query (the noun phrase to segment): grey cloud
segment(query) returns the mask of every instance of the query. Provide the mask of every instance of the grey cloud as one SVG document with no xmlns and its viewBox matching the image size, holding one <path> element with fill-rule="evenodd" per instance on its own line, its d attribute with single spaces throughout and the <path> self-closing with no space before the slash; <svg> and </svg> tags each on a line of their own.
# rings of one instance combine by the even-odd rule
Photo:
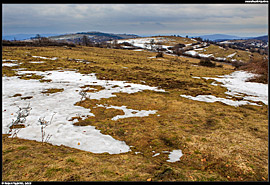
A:
<svg viewBox="0 0 270 185">
<path fill-rule="evenodd" d="M 3 4 L 3 14 L 2 19 L 3 29 L 5 33 L 21 33 L 22 30 L 25 33 L 37 32 L 40 27 L 39 33 L 43 33 L 45 29 L 52 33 L 59 32 L 66 32 L 89 31 L 100 29 L 99 31 L 118 32 L 118 33 L 129 32 L 141 34 L 144 33 L 151 34 L 151 32 L 156 33 L 174 33 L 203 31 L 210 32 L 220 32 L 238 30 L 251 29 L 254 31 L 261 30 L 268 25 L 268 12 L 267 5 L 229 4 Z M 269 30 L 265 28 L 265 34 Z"/>
</svg>

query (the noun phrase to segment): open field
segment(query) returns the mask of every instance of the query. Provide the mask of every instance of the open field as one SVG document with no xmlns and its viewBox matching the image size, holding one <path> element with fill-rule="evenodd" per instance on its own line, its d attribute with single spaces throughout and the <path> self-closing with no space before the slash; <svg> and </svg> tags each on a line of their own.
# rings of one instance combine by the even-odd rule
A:
<svg viewBox="0 0 270 185">
<path fill-rule="evenodd" d="M 210 46 L 206 48 L 203 50 L 198 50 L 198 53 L 209 54 L 213 54 L 215 57 L 226 58 L 226 57 L 232 60 L 234 59 L 235 60 L 239 61 L 248 62 L 252 57 L 255 58 L 261 57 L 261 55 L 257 53 L 253 53 L 246 51 L 234 49 L 228 48 L 229 49 L 225 49 L 221 47 L 214 45 L 210 45 Z"/>
<path fill-rule="evenodd" d="M 268 181 L 268 105 L 257 101 L 249 101 L 258 105 L 231 106 L 220 102 L 211 103 L 191 100 L 180 96 L 185 95 L 195 96 L 200 95 L 211 95 L 221 98 L 227 98 L 227 88 L 219 85 L 213 85 L 214 77 L 234 73 L 234 67 L 225 64 L 221 67 L 206 67 L 197 65 L 200 60 L 196 59 L 166 55 L 162 58 L 153 58 L 157 54 L 153 52 L 121 50 L 90 47 L 76 47 L 72 48 L 58 47 L 3 47 L 2 56 L 2 76 L 6 78 L 17 76 L 21 81 L 33 80 L 45 85 L 54 83 L 53 79 L 48 78 L 42 72 L 55 71 L 74 71 L 86 76 L 95 73 L 96 79 L 111 81 L 124 81 L 134 84 L 140 84 L 158 88 L 165 91 L 143 90 L 128 94 L 121 91 L 129 86 L 114 85 L 110 89 L 124 88 L 107 98 L 95 99 L 91 96 L 81 100 L 74 98 L 74 105 L 95 115 L 83 119 L 79 116 L 73 116 L 70 120 L 76 128 L 93 126 L 103 134 L 108 135 L 119 141 L 123 141 L 130 147 L 130 151 L 116 154 L 88 152 L 62 145 L 58 146 L 52 144 L 17 138 L 9 138 L 6 134 L 2 134 L 2 157 L 3 167 L 2 177 L 3 181 L 148 181 Z M 126 109 L 139 110 L 156 110 L 156 112 L 143 117 L 130 117 L 119 119 L 112 119 L 116 116 L 125 114 L 123 110 L 115 108 L 125 105 Z M 89 94 L 108 90 L 106 85 L 81 84 L 80 88 Z M 43 90 L 41 94 L 48 97 L 60 95 L 66 91 L 65 87 L 51 87 Z M 183 154 L 178 162 L 168 162 L 168 153 L 174 150 L 181 150 Z M 20 98 L 27 103 L 34 99 L 17 92 L 12 92 L 12 98 Z M 235 101 L 243 100 L 243 97 L 230 97 Z M 213 53 L 214 48 L 209 47 L 208 51 Z M 30 75 L 21 71 L 30 71 Z M 14 115 L 17 110 L 10 110 Z M 228 52 L 223 55 L 232 54 Z"/>
</svg>

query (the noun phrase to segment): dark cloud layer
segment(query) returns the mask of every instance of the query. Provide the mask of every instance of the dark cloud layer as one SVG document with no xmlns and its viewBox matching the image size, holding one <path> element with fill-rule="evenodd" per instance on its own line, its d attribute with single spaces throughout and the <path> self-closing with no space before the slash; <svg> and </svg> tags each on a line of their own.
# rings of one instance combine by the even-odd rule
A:
<svg viewBox="0 0 270 185">
<path fill-rule="evenodd" d="M 115 33 L 132 33 L 141 35 L 156 34 L 195 34 L 195 35 L 216 33 L 233 34 L 244 36 L 252 36 L 268 34 L 268 4 L 3 4 L 2 23 L 3 34 L 32 33 L 67 33 L 85 31 L 99 31 Z"/>
</svg>

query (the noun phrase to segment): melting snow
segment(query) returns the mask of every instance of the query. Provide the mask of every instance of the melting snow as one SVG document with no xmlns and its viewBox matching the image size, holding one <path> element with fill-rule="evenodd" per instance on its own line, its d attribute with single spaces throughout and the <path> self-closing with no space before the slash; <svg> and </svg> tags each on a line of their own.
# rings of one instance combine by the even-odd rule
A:
<svg viewBox="0 0 270 185">
<path fill-rule="evenodd" d="M 154 154 L 152 157 L 155 157 L 161 154 L 159 153 Z"/>
<path fill-rule="evenodd" d="M 123 40 L 117 40 L 117 43 L 122 44 L 120 43 L 126 42 L 131 44 L 137 47 L 151 49 L 151 46 L 149 44 L 151 41 L 151 40 L 155 40 L 153 41 L 156 42 L 152 45 L 155 46 L 157 45 L 155 43 L 160 42 L 162 42 L 170 40 L 171 39 L 159 37 L 151 38 L 152 37 L 148 38 L 139 38 Z M 163 48 L 168 49 L 168 47 L 173 47 L 171 46 L 162 45 Z M 148 45 L 144 45 L 147 43 Z"/>
<path fill-rule="evenodd" d="M 186 51 L 185 54 L 190 54 L 188 55 L 196 56 L 197 55 L 201 57 L 206 57 L 204 58 L 209 57 L 214 55 L 212 54 L 202 54 L 197 52 L 193 50 L 189 50 L 191 51 Z"/>
<path fill-rule="evenodd" d="M 257 104 L 246 101 L 235 101 L 223 98 L 219 98 L 212 95 L 199 95 L 195 97 L 187 95 L 180 95 L 181 97 L 188 98 L 193 100 L 207 102 L 212 103 L 218 101 L 224 103 L 228 105 L 235 106 L 245 105 L 246 104 L 257 105 Z"/>
<path fill-rule="evenodd" d="M 168 157 L 169 157 L 169 159 L 165 161 L 169 162 L 173 162 L 180 161 L 180 159 L 182 156 L 183 155 L 181 150 L 174 150 L 171 152 L 170 153 Z"/>
<path fill-rule="evenodd" d="M 212 79 L 218 82 L 221 82 L 222 84 L 221 86 L 225 87 L 229 90 L 225 93 L 231 96 L 234 96 L 239 97 L 239 93 L 240 94 L 244 95 L 243 100 L 239 101 L 235 101 L 223 98 L 219 98 L 211 95 L 199 95 L 195 97 L 192 96 L 182 95 L 179 96 L 183 97 L 198 101 L 210 102 L 214 102 L 219 101 L 232 106 L 238 106 L 247 104 L 254 105 L 259 105 L 245 100 L 260 101 L 267 105 L 268 105 L 268 84 L 257 83 L 253 82 L 246 82 L 248 79 L 254 76 L 254 74 L 243 71 L 236 71 L 229 75 L 219 76 L 219 78 L 214 78 L 204 77 L 202 78 L 208 79 Z"/>
<path fill-rule="evenodd" d="M 148 110 L 150 111 L 145 110 L 141 110 L 127 109 L 126 106 L 111 106 L 113 105 L 108 106 L 100 105 L 96 105 L 99 107 L 104 107 L 108 109 L 112 108 L 114 109 L 123 110 L 124 114 L 125 115 L 118 115 L 112 118 L 111 120 L 115 120 L 131 117 L 142 117 L 149 116 L 149 114 L 154 114 L 158 111 L 156 110 Z"/>
<path fill-rule="evenodd" d="M 232 57 L 236 54 L 238 54 L 236 52 L 234 53 L 227 56 L 227 57 L 231 58 Z"/>
<path fill-rule="evenodd" d="M 225 61 L 226 59 L 227 58 L 218 57 L 214 58 L 217 60 L 221 60 Z"/>
<path fill-rule="evenodd" d="M 20 71 L 19 74 L 28 73 L 35 73 L 44 76 L 44 79 L 50 79 L 53 81 L 46 83 L 41 83 L 37 80 L 33 79 L 27 80 L 23 80 L 16 77 L 2 77 L 3 86 L 2 93 L 2 134 L 8 133 L 10 123 L 16 118 L 16 113 L 19 107 L 25 107 L 30 103 L 31 110 L 29 115 L 26 119 L 27 126 L 19 131 L 17 137 L 27 139 L 41 141 L 41 128 L 37 119 L 44 117 L 48 122 L 55 113 L 51 124 L 46 127 L 46 134 L 53 135 L 48 142 L 57 145 L 63 145 L 95 153 L 102 153 L 107 152 L 111 154 L 116 154 L 130 151 L 130 147 L 123 141 L 119 141 L 108 135 L 101 134 L 99 130 L 96 130 L 94 126 L 74 126 L 72 121 L 69 121 L 72 117 L 79 116 L 84 119 L 90 116 L 94 116 L 90 109 L 86 109 L 82 107 L 73 105 L 82 98 L 79 94 L 80 86 L 87 85 L 99 85 L 106 88 L 96 93 L 89 93 L 91 99 L 97 99 L 113 97 L 113 93 L 134 93 L 145 90 L 165 91 L 154 87 L 138 84 L 127 83 L 123 81 L 114 81 L 100 80 L 96 78 L 95 74 L 83 75 L 74 71 L 48 71 L 44 72 L 36 71 Z M 123 109 L 127 114 L 114 118 L 118 120 L 122 116 L 145 116 L 156 113 L 153 111 L 140 111 L 128 109 L 124 106 L 120 107 L 110 106 L 107 108 Z M 40 92 L 50 88 L 62 88 L 64 91 L 47 95 Z M 31 99 L 23 100 L 20 97 L 32 97 Z M 132 110 L 136 113 L 128 114 Z M 20 93 L 22 96 L 13 96 Z"/>
<path fill-rule="evenodd" d="M 6 61 L 15 62 L 19 60 L 6 59 L 2 59 L 3 62 L 8 62 Z"/>
<path fill-rule="evenodd" d="M 18 64 L 10 63 L 2 63 L 2 66 L 13 67 L 14 66 L 18 66 Z"/>
<path fill-rule="evenodd" d="M 31 57 L 37 58 L 51 60 L 57 60 L 59 58 L 56 57 L 50 58 L 39 56 L 33 56 Z"/>
<path fill-rule="evenodd" d="M 28 62 L 31 63 L 44 63 L 44 61 L 30 61 L 32 62 Z"/>
</svg>

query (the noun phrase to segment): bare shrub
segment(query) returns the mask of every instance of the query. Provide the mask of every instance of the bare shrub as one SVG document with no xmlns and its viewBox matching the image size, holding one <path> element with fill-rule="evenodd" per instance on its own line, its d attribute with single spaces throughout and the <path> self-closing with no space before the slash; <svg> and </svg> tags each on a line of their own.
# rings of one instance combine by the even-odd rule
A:
<svg viewBox="0 0 270 185">
<path fill-rule="evenodd" d="M 38 121 L 41 126 L 41 131 L 42 143 L 47 142 L 48 142 L 52 135 L 51 134 L 47 134 L 46 136 L 45 128 L 52 123 L 53 116 L 57 113 L 54 113 L 51 118 L 50 121 L 46 121 L 44 118 L 40 117 Z"/>
<path fill-rule="evenodd" d="M 223 68 L 223 66 L 224 65 L 220 64 L 215 67 L 218 67 Z"/>
<path fill-rule="evenodd" d="M 154 49 L 154 45 L 155 43 L 154 39 L 151 39 L 149 43 L 150 47 L 150 50 L 153 50 Z"/>
<path fill-rule="evenodd" d="M 9 126 L 10 129 L 8 133 L 9 135 L 10 133 L 12 138 L 16 137 L 19 131 L 26 126 L 28 125 L 25 125 L 27 115 L 28 117 L 30 113 L 30 111 L 32 108 L 31 109 L 30 104 L 29 102 L 28 106 L 23 108 L 19 107 L 19 110 L 15 113 L 17 113 L 17 117 L 16 120 L 12 120 L 12 122 Z"/>
<path fill-rule="evenodd" d="M 199 64 L 199 65 L 209 67 L 216 67 L 216 63 L 212 62 L 211 61 L 209 58 L 201 58 Z"/>
<path fill-rule="evenodd" d="M 80 102 L 82 102 L 82 100 L 86 98 L 87 93 L 83 90 L 82 89 L 79 93 L 80 96 L 81 94 L 81 98 Z"/>
<path fill-rule="evenodd" d="M 177 49 L 173 50 L 173 53 L 177 55 L 177 56 L 184 55 L 184 49 L 180 48 L 182 49 Z"/>
<path fill-rule="evenodd" d="M 240 61 L 234 61 L 233 63 L 232 61 L 232 66 L 236 67 L 235 68 L 235 69 L 239 69 L 240 67 L 244 65 L 244 63 Z"/>
<path fill-rule="evenodd" d="M 158 52 L 156 56 L 156 58 L 161 57 L 163 57 L 163 52 Z"/>
<path fill-rule="evenodd" d="M 253 73 L 258 74 L 258 75 L 248 81 L 263 83 L 267 84 L 268 82 L 268 59 L 265 57 L 261 59 L 254 59 L 254 58 L 249 61 L 249 62 L 245 64 L 240 67 L 241 70 L 245 70 Z"/>
</svg>

